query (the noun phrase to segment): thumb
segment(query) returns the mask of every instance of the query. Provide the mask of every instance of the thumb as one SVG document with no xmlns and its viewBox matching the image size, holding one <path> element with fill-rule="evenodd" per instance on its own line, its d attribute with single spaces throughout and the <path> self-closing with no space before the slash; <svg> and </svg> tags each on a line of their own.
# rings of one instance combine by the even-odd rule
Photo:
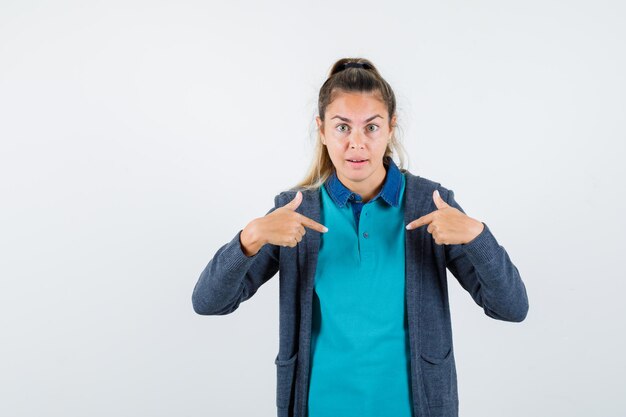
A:
<svg viewBox="0 0 626 417">
<path fill-rule="evenodd" d="M 433 194 L 433 199 L 437 208 L 439 209 L 450 206 L 441 198 L 441 197 L 438 191 L 439 190 L 435 190 Z"/>
<path fill-rule="evenodd" d="M 302 193 L 298 190 L 294 198 L 288 203 L 283 207 L 285 207 L 291 210 L 294 210 L 298 208 L 302 201 Z"/>
</svg>

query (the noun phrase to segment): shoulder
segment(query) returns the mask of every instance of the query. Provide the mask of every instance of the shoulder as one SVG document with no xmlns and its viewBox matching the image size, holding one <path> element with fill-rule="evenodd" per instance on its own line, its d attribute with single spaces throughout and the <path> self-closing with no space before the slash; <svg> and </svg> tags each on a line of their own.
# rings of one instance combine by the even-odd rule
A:
<svg viewBox="0 0 626 417">
<path fill-rule="evenodd" d="M 450 190 L 434 179 L 412 174 L 407 169 L 402 172 L 406 179 L 406 188 L 411 191 L 408 193 L 415 195 L 415 196 L 430 195 L 437 189 L 441 195 L 445 200 Z"/>
<path fill-rule="evenodd" d="M 320 187 L 310 188 L 300 187 L 297 186 L 281 191 L 275 196 L 275 205 L 278 207 L 282 206 L 294 199 L 298 191 L 302 192 L 303 199 L 302 204 L 308 204 L 314 201 L 319 198 L 320 194 Z"/>
</svg>

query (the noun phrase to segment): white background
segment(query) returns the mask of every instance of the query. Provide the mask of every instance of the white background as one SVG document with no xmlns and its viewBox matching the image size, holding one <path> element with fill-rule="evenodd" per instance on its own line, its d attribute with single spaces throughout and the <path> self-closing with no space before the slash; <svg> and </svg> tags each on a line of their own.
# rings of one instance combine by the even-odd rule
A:
<svg viewBox="0 0 626 417">
<path fill-rule="evenodd" d="M 191 294 L 197 278 L 215 252 L 251 220 L 267 213 L 277 194 L 302 179 L 312 156 L 318 90 L 336 59 L 359 56 L 371 59 L 397 94 L 400 134 L 410 154 L 409 170 L 452 189 L 467 214 L 488 224 L 519 270 L 528 290 L 530 311 L 522 323 L 501 322 L 487 317 L 449 273 L 451 303 L 461 416 L 625 416 L 624 249 L 626 102 L 626 5 L 618 1 L 329 2 L 85 1 L 2 1 L 0 11 L 0 416 L 275 416 L 275 358 L 278 348 L 278 274 L 230 316 L 198 316 L 192 309 Z"/>
</svg>

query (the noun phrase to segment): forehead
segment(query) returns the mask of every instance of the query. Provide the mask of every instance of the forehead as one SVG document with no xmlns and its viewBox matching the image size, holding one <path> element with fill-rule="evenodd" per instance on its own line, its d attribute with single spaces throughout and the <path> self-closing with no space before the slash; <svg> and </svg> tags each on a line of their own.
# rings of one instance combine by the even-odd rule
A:
<svg viewBox="0 0 626 417">
<path fill-rule="evenodd" d="M 358 119 L 362 116 L 367 117 L 373 114 L 379 113 L 384 117 L 386 114 L 386 106 L 377 92 L 350 92 L 338 91 L 333 94 L 333 98 L 326 109 L 326 114 L 331 117 L 337 114 L 350 118 L 354 117 Z"/>
</svg>

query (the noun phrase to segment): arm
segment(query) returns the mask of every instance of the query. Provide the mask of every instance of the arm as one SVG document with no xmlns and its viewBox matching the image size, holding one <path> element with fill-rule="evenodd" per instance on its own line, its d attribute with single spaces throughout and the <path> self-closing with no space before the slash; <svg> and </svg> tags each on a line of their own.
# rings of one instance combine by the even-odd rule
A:
<svg viewBox="0 0 626 417">
<path fill-rule="evenodd" d="M 505 249 L 499 243 L 484 222 L 484 230 L 469 243 L 453 245 L 444 245 L 446 258 L 446 266 L 452 273 L 464 289 L 469 292 L 476 303 L 483 308 L 486 315 L 495 319 L 513 322 L 520 322 L 524 320 L 528 311 L 528 299 L 526 289 L 518 270 L 509 257 Z M 461 207 L 455 200 L 453 191 L 440 188 L 439 192 L 448 204 L 465 213 Z"/>
<path fill-rule="evenodd" d="M 237 309 L 241 302 L 245 301 L 254 295 L 258 289 L 262 285 L 275 275 L 279 268 L 279 245 L 265 244 L 254 256 L 245 256 L 239 237 L 243 229 L 235 235 L 231 241 L 220 247 L 201 274 L 195 286 L 192 296 L 192 302 L 195 313 L 203 315 L 223 315 L 231 313 Z M 274 211 L 278 204 L 278 196 L 275 196 L 275 206 L 268 211 L 266 215 Z"/>
</svg>

